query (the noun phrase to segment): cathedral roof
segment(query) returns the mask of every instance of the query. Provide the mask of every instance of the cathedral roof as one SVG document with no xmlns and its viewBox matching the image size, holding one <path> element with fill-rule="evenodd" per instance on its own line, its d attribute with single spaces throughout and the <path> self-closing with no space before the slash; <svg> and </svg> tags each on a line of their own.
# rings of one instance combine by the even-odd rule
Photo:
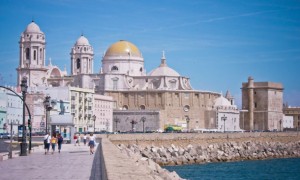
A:
<svg viewBox="0 0 300 180">
<path fill-rule="evenodd" d="M 27 33 L 43 33 L 40 29 L 38 25 L 33 21 L 27 26 L 27 27 L 24 32 Z"/>
<path fill-rule="evenodd" d="M 225 97 L 224 98 L 222 94 L 219 98 L 215 99 L 215 104 L 213 105 L 218 106 L 231 106 L 231 104 Z"/>
<path fill-rule="evenodd" d="M 139 50 L 135 45 L 130 42 L 123 40 L 121 40 L 111 45 L 107 50 L 105 54 L 105 56 L 129 56 L 138 57 L 142 58 L 142 56 Z"/>
<path fill-rule="evenodd" d="M 81 35 L 76 42 L 76 45 L 90 45 L 88 39 L 82 35 Z"/>
<path fill-rule="evenodd" d="M 163 56 L 162 54 L 161 62 L 160 66 L 153 70 L 149 73 L 149 76 L 172 76 L 179 77 L 180 75 L 180 74 L 171 68 L 167 66 L 164 51 L 163 52 Z"/>
</svg>

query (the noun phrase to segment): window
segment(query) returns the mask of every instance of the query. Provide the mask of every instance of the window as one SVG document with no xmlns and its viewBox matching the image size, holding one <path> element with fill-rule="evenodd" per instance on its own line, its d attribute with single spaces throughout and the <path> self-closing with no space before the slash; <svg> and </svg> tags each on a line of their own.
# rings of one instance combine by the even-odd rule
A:
<svg viewBox="0 0 300 180">
<path fill-rule="evenodd" d="M 76 61 L 76 65 L 77 69 L 80 69 L 81 63 L 79 57 Z"/>
<path fill-rule="evenodd" d="M 40 54 L 39 52 L 40 58 L 41 61 L 42 57 L 42 49 L 40 49 Z"/>
<path fill-rule="evenodd" d="M 113 66 L 111 69 L 111 71 L 118 71 L 118 67 L 117 66 Z"/>
<path fill-rule="evenodd" d="M 140 69 L 140 72 L 144 71 L 143 70 L 142 66 Z"/>
<path fill-rule="evenodd" d="M 255 101 L 254 106 L 256 109 L 257 107 L 257 103 Z"/>
<path fill-rule="evenodd" d="M 112 78 L 113 82 L 113 90 L 117 90 L 118 88 L 118 78 Z"/>
<path fill-rule="evenodd" d="M 29 60 L 30 58 L 30 49 L 28 48 L 26 48 L 26 59 Z"/>
<path fill-rule="evenodd" d="M 32 59 L 36 60 L 36 50 L 34 50 L 34 58 Z"/>
<path fill-rule="evenodd" d="M 145 110 L 145 105 L 141 105 L 140 108 L 141 110 Z"/>
</svg>

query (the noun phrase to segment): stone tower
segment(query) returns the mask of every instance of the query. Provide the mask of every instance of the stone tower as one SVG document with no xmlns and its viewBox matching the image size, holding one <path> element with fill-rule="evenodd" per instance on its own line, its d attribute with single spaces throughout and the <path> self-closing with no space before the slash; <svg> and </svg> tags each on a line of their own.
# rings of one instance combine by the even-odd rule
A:
<svg viewBox="0 0 300 180">
<path fill-rule="evenodd" d="M 262 131 L 271 130 L 271 131 L 275 130 L 279 131 L 282 130 L 283 106 L 282 108 L 283 100 L 283 87 L 281 83 L 267 82 L 254 82 L 253 78 L 249 77 L 247 83 L 242 83 L 242 105 L 243 109 L 247 109 L 249 113 L 245 113 L 245 122 L 240 122 L 245 124 L 245 129 L 251 131 L 255 130 Z"/>
<path fill-rule="evenodd" d="M 19 67 L 17 68 L 18 78 L 18 83 L 17 81 L 18 86 L 20 85 L 22 77 L 27 77 L 29 87 L 33 86 L 37 86 L 44 83 L 46 74 L 47 70 L 45 66 L 45 43 L 46 45 L 45 37 L 44 33 L 40 30 L 39 26 L 33 21 L 32 21 L 21 35 L 19 43 L 20 48 L 19 61 Z"/>
<path fill-rule="evenodd" d="M 94 55 L 92 46 L 90 45 L 88 40 L 87 39 L 87 38 L 82 35 L 81 35 L 76 42 L 72 49 L 70 54 L 71 56 L 71 75 L 88 74 L 92 74 L 93 72 L 93 59 Z"/>
</svg>

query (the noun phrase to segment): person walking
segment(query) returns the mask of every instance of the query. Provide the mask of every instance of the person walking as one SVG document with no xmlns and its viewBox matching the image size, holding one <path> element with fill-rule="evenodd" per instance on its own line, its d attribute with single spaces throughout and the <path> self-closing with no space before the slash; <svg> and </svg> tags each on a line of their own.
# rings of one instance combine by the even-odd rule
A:
<svg viewBox="0 0 300 180">
<path fill-rule="evenodd" d="M 79 147 L 80 146 L 81 136 L 79 132 L 78 137 L 77 141 Z"/>
<path fill-rule="evenodd" d="M 74 144 L 76 147 L 78 138 L 76 134 L 75 133 L 73 138 L 74 140 L 74 141 L 75 144 Z"/>
<path fill-rule="evenodd" d="M 63 138 L 60 133 L 59 133 L 57 137 L 58 150 L 59 154 L 61 150 L 61 146 L 63 142 Z"/>
<path fill-rule="evenodd" d="M 51 136 L 50 138 L 49 131 L 44 137 L 44 143 L 45 155 L 49 153 L 50 143 Z"/>
<path fill-rule="evenodd" d="M 91 133 L 89 139 L 90 153 L 90 155 L 94 153 L 95 140 L 95 136 Z"/>
<path fill-rule="evenodd" d="M 86 145 L 87 137 L 85 133 L 83 137 L 84 147 Z"/>
<path fill-rule="evenodd" d="M 54 134 L 51 139 L 52 155 L 53 154 L 54 154 L 55 149 L 57 141 L 56 135 Z"/>
</svg>

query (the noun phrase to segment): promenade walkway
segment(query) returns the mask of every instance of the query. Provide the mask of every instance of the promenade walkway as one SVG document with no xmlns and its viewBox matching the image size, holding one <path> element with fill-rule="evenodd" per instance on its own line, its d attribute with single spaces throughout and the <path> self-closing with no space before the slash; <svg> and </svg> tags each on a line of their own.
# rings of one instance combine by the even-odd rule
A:
<svg viewBox="0 0 300 180">
<path fill-rule="evenodd" d="M 28 180 L 40 179 L 45 180 L 69 180 L 71 179 L 86 180 L 90 179 L 93 165 L 94 155 L 90 155 L 89 147 L 82 144 L 79 146 L 75 146 L 72 144 L 63 144 L 61 154 L 57 151 L 52 155 L 50 150 L 49 154 L 45 155 L 44 150 L 42 146 L 36 147 L 32 153 L 27 156 L 23 156 L 17 157 L 3 161 L 0 161 L 0 179 L 3 180 L 21 180 L 19 179 Z M 95 146 L 95 151 L 97 148 Z"/>
</svg>

